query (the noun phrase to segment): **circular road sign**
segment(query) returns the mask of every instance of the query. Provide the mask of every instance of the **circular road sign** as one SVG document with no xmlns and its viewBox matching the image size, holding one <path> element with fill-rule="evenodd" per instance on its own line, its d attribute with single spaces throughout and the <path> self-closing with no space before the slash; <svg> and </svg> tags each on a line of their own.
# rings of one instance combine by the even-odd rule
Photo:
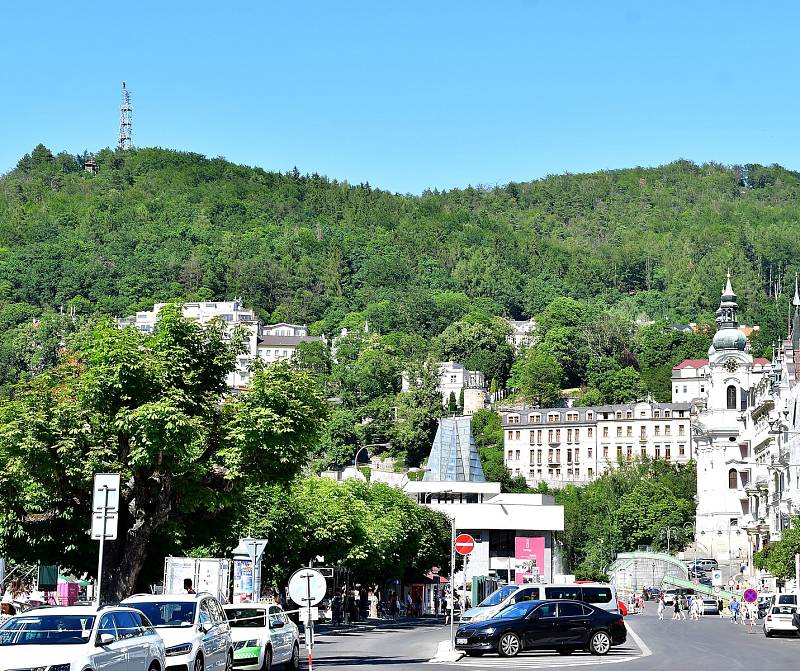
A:
<svg viewBox="0 0 800 671">
<path fill-rule="evenodd" d="M 714 586 L 713 589 L 714 593 L 719 594 L 721 590 L 720 586 Z"/>
<path fill-rule="evenodd" d="M 288 586 L 290 598 L 298 605 L 302 607 L 312 606 L 320 602 L 326 594 L 327 586 L 324 576 L 318 571 L 308 568 L 297 570 L 292 576 Z"/>
<path fill-rule="evenodd" d="M 468 555 L 472 553 L 475 547 L 475 540 L 470 534 L 460 534 L 455 539 L 455 551 L 461 555 Z"/>
<path fill-rule="evenodd" d="M 758 598 L 758 592 L 754 589 L 750 588 L 745 590 L 743 594 L 743 599 L 748 603 L 752 603 L 756 602 Z"/>
</svg>

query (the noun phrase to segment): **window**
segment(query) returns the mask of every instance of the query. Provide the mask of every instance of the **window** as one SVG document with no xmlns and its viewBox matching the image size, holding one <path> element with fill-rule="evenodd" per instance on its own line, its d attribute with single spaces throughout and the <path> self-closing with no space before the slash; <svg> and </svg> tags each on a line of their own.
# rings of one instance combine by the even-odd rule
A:
<svg viewBox="0 0 800 671">
<path fill-rule="evenodd" d="M 561 451 L 560 449 L 556 449 L 556 463 L 560 463 L 561 461 L 560 457 L 561 453 Z"/>
<path fill-rule="evenodd" d="M 679 425 L 678 428 L 678 435 L 681 436 L 685 435 L 685 430 L 684 425 Z"/>
<path fill-rule="evenodd" d="M 701 385 L 700 388 L 700 392 L 703 393 L 705 392 L 705 388 L 704 385 Z"/>
<path fill-rule="evenodd" d="M 536 423 L 539 423 L 541 420 L 541 416 L 540 414 L 536 414 L 532 416 L 532 421 Z"/>
<path fill-rule="evenodd" d="M 642 446 L 640 451 L 640 455 L 642 458 L 646 457 L 646 447 L 644 446 Z"/>
<path fill-rule="evenodd" d="M 592 438 L 593 436 L 593 428 L 591 427 L 590 426 L 587 430 L 588 434 L 587 434 L 589 438 Z"/>
<path fill-rule="evenodd" d="M 508 431 L 508 440 L 512 440 L 513 438 L 513 431 Z"/>
<path fill-rule="evenodd" d="M 603 437 L 608 437 L 608 428 L 609 427 L 605 426 L 603 428 Z"/>
<path fill-rule="evenodd" d="M 683 393 L 686 394 L 687 392 L 687 387 L 685 384 L 683 387 Z"/>
<path fill-rule="evenodd" d="M 734 385 L 728 385 L 726 394 L 727 398 L 727 409 L 731 409 L 735 410 L 737 408 L 736 397 L 737 397 L 736 388 Z"/>
<path fill-rule="evenodd" d="M 450 382 L 451 384 L 455 384 L 457 381 L 457 376 L 455 375 L 450 375 Z"/>
<path fill-rule="evenodd" d="M 118 638 L 118 634 L 111 613 L 104 615 L 99 624 L 98 631 L 98 639 L 101 634 L 108 634 L 112 635 L 116 639 Z"/>
<path fill-rule="evenodd" d="M 527 588 L 518 591 L 513 598 L 513 603 L 517 603 L 525 601 L 531 601 L 539 599 L 539 588 Z"/>
<path fill-rule="evenodd" d="M 664 452 L 665 456 L 665 460 L 669 461 L 671 458 L 671 448 L 669 445 L 665 445 Z"/>
<path fill-rule="evenodd" d="M 660 427 L 659 425 L 655 425 L 654 428 L 654 435 L 656 436 L 660 436 Z"/>
<path fill-rule="evenodd" d="M 728 476 L 729 480 L 728 485 L 729 489 L 738 489 L 738 475 L 736 469 L 730 469 Z"/>
<path fill-rule="evenodd" d="M 632 419 L 633 415 L 632 411 L 627 411 L 626 414 L 626 418 L 628 419 Z"/>
<path fill-rule="evenodd" d="M 537 443 L 540 444 L 542 443 L 542 430 L 537 430 Z"/>
<path fill-rule="evenodd" d="M 684 417 L 684 412 L 686 411 L 680 410 L 678 414 L 679 417 L 682 418 Z"/>
<path fill-rule="evenodd" d="M 530 429 L 529 434 L 529 444 L 534 446 L 535 442 L 535 431 Z"/>
<path fill-rule="evenodd" d="M 567 449 L 567 463 L 570 464 L 572 463 L 572 449 Z"/>
<path fill-rule="evenodd" d="M 632 426 L 628 426 L 627 429 L 627 436 L 632 437 L 633 435 L 633 428 Z"/>
<path fill-rule="evenodd" d="M 579 462 L 579 448 L 575 448 L 574 453 L 574 460 L 575 464 L 578 464 Z"/>
<path fill-rule="evenodd" d="M 516 450 L 515 456 L 517 461 L 518 460 L 520 459 L 520 450 Z"/>
<path fill-rule="evenodd" d="M 616 433 L 617 437 L 621 437 L 622 435 L 622 426 L 617 426 L 617 429 Z"/>
<path fill-rule="evenodd" d="M 553 441 L 553 430 L 551 429 L 552 430 L 548 430 L 548 443 L 552 443 Z"/>
<path fill-rule="evenodd" d="M 521 436 L 521 432 L 519 430 L 515 432 L 515 440 L 519 440 Z"/>
<path fill-rule="evenodd" d="M 124 611 L 112 612 L 112 617 L 117 630 L 117 636 L 118 640 L 134 638 L 143 634 L 140 630 L 138 622 L 134 618 L 132 613 Z"/>
<path fill-rule="evenodd" d="M 593 473 L 593 468 L 589 467 L 591 468 L 588 468 L 588 477 L 591 478 L 593 477 L 594 471 Z"/>
<path fill-rule="evenodd" d="M 553 463 L 553 449 L 549 449 L 548 452 L 548 463 Z"/>
<path fill-rule="evenodd" d="M 671 429 L 670 425 L 665 425 L 664 428 L 664 435 L 667 436 L 671 435 Z"/>
<path fill-rule="evenodd" d="M 576 428 L 574 433 L 575 441 L 576 443 L 580 442 L 579 434 L 580 430 Z"/>
<path fill-rule="evenodd" d="M 561 442 L 561 438 L 560 429 L 557 429 L 556 432 L 556 442 L 560 443 Z"/>
<path fill-rule="evenodd" d="M 615 413 L 615 415 L 616 419 L 620 419 L 622 418 L 622 414 L 621 411 L 619 411 Z"/>
<path fill-rule="evenodd" d="M 679 389 L 677 386 L 675 389 L 675 394 L 678 394 L 679 393 Z"/>
<path fill-rule="evenodd" d="M 542 463 L 542 454 L 543 450 L 542 449 L 538 449 L 537 452 L 537 465 L 541 465 Z"/>
<path fill-rule="evenodd" d="M 507 459 L 510 460 L 513 458 L 513 451 L 511 450 L 509 450 Z"/>
<path fill-rule="evenodd" d="M 535 450 L 530 450 L 529 461 L 530 463 L 534 463 L 535 459 Z"/>
<path fill-rule="evenodd" d="M 661 450 L 660 445 L 655 445 L 655 459 L 660 459 L 661 455 Z"/>
<path fill-rule="evenodd" d="M 640 413 L 640 417 L 643 418 L 647 417 L 646 416 L 646 411 L 641 411 Z"/>
<path fill-rule="evenodd" d="M 572 443 L 572 437 L 573 433 L 572 429 L 568 429 L 567 432 L 567 443 Z"/>
<path fill-rule="evenodd" d="M 564 599 L 581 600 L 581 587 L 577 586 L 559 585 L 560 586 L 545 587 L 546 599 Z"/>
<path fill-rule="evenodd" d="M 622 459 L 622 446 L 617 446 L 617 459 L 620 460 Z"/>
<path fill-rule="evenodd" d="M 660 418 L 660 412 L 659 410 L 655 410 L 654 413 L 654 418 Z"/>
<path fill-rule="evenodd" d="M 555 618 L 557 605 L 556 603 L 544 603 L 535 611 L 540 618 Z M 548 598 L 551 598 L 548 594 Z"/>
<path fill-rule="evenodd" d="M 590 460 L 593 456 L 593 448 L 589 447 L 588 450 L 588 457 Z"/>
<path fill-rule="evenodd" d="M 602 587 L 583 587 L 583 601 L 592 604 L 600 604 L 612 602 L 612 593 L 610 588 Z"/>
<path fill-rule="evenodd" d="M 640 438 L 642 439 L 646 439 L 646 427 L 644 426 L 642 426 L 640 430 Z"/>
<path fill-rule="evenodd" d="M 593 418 L 593 413 L 594 412 L 590 411 L 588 412 L 587 413 L 587 420 L 591 421 Z"/>
<path fill-rule="evenodd" d="M 603 446 L 603 458 L 607 459 L 609 455 L 608 454 L 608 446 Z"/>
<path fill-rule="evenodd" d="M 633 454 L 632 446 L 627 446 L 627 458 L 630 462 L 631 458 L 632 460 Z"/>
<path fill-rule="evenodd" d="M 558 607 L 558 617 L 583 617 L 584 613 L 584 607 L 577 603 L 572 603 L 567 602 L 563 603 L 560 603 Z"/>
<path fill-rule="evenodd" d="M 664 411 L 664 417 L 668 419 L 669 417 L 670 419 L 671 411 L 667 409 L 667 410 Z"/>
<path fill-rule="evenodd" d="M 683 444 L 679 444 L 678 448 L 679 450 L 679 456 L 683 457 L 684 455 L 685 457 L 685 445 Z"/>
<path fill-rule="evenodd" d="M 200 603 L 199 622 L 200 625 L 209 624 L 211 623 L 211 617 L 208 606 L 208 601 L 209 600 L 205 599 Z"/>
</svg>

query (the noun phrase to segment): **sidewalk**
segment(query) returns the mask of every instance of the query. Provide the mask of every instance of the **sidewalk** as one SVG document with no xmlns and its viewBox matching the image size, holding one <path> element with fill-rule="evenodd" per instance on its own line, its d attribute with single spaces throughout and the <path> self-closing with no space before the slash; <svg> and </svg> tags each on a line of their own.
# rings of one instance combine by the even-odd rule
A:
<svg viewBox="0 0 800 671">
<path fill-rule="evenodd" d="M 329 635 L 372 631 L 376 629 L 413 627 L 423 625 L 442 625 L 444 622 L 444 616 L 425 616 L 418 618 L 399 618 L 394 620 L 386 618 L 371 618 L 365 621 L 360 621 L 353 623 L 335 626 L 330 623 L 318 624 L 314 627 L 317 633 Z"/>
</svg>

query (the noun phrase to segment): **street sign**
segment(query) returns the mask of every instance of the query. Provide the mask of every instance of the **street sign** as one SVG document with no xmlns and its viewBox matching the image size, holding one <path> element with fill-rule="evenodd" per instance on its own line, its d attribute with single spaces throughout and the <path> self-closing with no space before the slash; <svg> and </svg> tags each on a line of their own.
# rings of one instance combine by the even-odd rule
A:
<svg viewBox="0 0 800 671">
<path fill-rule="evenodd" d="M 461 555 L 468 555 L 472 553 L 475 547 L 475 540 L 470 534 L 460 534 L 455 539 L 455 551 Z"/>
<path fill-rule="evenodd" d="M 734 587 L 736 583 L 735 582 L 733 579 L 730 579 L 728 582 L 728 586 L 732 588 Z"/>
<path fill-rule="evenodd" d="M 300 610 L 299 615 L 300 619 L 305 623 L 311 621 L 315 621 L 319 620 L 319 608 L 315 606 L 314 607 L 306 608 Z"/>
<path fill-rule="evenodd" d="M 721 570 L 713 570 L 712 573 L 712 585 L 721 587 L 723 585 L 722 572 Z"/>
<path fill-rule="evenodd" d="M 92 527 L 92 540 L 113 540 L 117 538 L 120 489 L 120 474 L 96 474 L 94 480 L 91 529 Z"/>
<path fill-rule="evenodd" d="M 721 587 L 719 586 L 715 586 L 714 585 L 713 590 L 715 594 L 719 594 L 721 590 Z"/>
<path fill-rule="evenodd" d="M 758 592 L 754 589 L 750 588 L 745 590 L 743 594 L 743 599 L 748 603 L 752 603 L 756 602 L 758 598 Z"/>
<path fill-rule="evenodd" d="M 327 585 L 324 576 L 316 570 L 305 568 L 297 571 L 293 574 L 289 582 L 289 594 L 292 600 L 302 608 L 306 608 L 318 604 L 325 596 L 327 589 Z"/>
</svg>

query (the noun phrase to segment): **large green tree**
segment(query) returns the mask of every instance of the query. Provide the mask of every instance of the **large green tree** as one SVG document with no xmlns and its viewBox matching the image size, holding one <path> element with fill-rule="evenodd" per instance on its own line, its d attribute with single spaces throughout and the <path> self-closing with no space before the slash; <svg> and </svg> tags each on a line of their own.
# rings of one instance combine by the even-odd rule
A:
<svg viewBox="0 0 800 671">
<path fill-rule="evenodd" d="M 209 516 L 223 508 L 249 478 L 277 481 L 293 478 L 307 458 L 327 409 L 309 374 L 281 365 L 255 370 L 251 392 L 229 399 L 224 376 L 236 366 L 237 338 L 229 342 L 221 322 L 202 326 L 181 317 L 177 306 L 163 308 L 156 332 L 151 336 L 104 321 L 74 338 L 73 349 L 63 352 L 59 364 L 18 387 L 13 399 L 0 404 L 0 496 L 4 513 L 0 525 L 0 547 L 5 554 L 18 559 L 53 561 L 87 571 L 96 548 L 87 535 L 92 477 L 95 472 L 121 472 L 122 484 L 118 539 L 108 542 L 103 570 L 105 599 L 119 599 L 132 592 L 148 557 L 149 546 L 159 530 L 188 516 Z"/>
</svg>

